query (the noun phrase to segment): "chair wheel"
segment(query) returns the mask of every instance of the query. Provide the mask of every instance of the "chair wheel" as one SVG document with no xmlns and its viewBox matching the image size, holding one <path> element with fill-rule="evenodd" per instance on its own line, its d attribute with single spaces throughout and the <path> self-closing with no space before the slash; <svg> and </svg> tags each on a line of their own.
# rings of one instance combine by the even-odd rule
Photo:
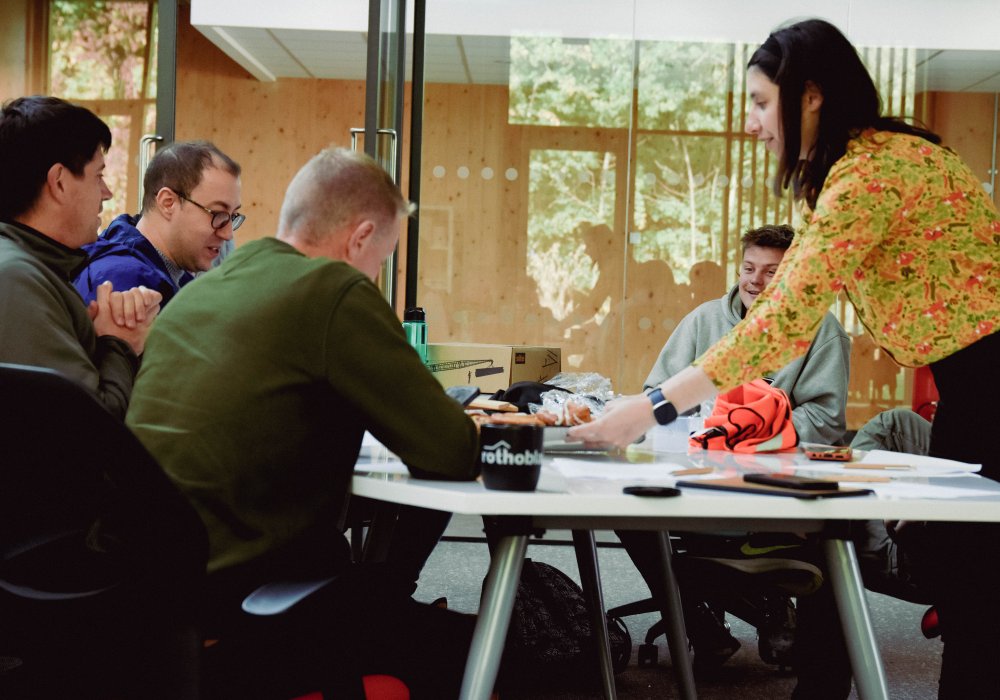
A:
<svg viewBox="0 0 1000 700">
<path fill-rule="evenodd" d="M 655 644 L 646 643 L 639 646 L 638 652 L 637 661 L 639 667 L 647 667 L 656 666 L 658 662 L 658 651 Z"/>
</svg>

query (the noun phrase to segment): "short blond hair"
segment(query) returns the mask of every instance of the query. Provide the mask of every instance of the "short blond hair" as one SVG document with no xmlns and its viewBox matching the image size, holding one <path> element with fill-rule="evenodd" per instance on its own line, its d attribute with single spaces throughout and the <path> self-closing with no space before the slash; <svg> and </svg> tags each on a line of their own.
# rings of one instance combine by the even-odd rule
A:
<svg viewBox="0 0 1000 700">
<path fill-rule="evenodd" d="M 278 237 L 296 236 L 313 243 L 346 225 L 363 218 L 385 222 L 410 213 L 412 208 L 390 176 L 374 159 L 365 154 L 338 147 L 324 149 L 301 168 L 288 186 L 279 216 Z"/>
</svg>

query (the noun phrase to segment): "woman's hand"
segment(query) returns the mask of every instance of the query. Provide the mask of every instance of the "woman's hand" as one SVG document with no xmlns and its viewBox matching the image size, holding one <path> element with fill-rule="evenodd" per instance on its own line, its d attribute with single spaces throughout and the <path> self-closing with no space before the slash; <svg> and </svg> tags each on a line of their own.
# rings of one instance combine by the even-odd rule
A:
<svg viewBox="0 0 1000 700">
<path fill-rule="evenodd" d="M 625 448 L 641 436 L 650 428 L 656 425 L 652 404 L 647 396 L 640 394 L 620 398 L 607 404 L 602 414 L 592 422 L 570 428 L 567 434 L 567 441 L 582 441 L 586 447 L 601 449 L 612 447 Z"/>
<path fill-rule="evenodd" d="M 609 403 L 602 414 L 592 422 L 571 428 L 567 434 L 568 441 L 582 441 L 586 447 L 601 449 L 612 447 L 625 448 L 656 424 L 652 402 L 645 394 L 624 397 Z M 682 413 L 715 396 L 716 389 L 712 382 L 700 367 L 689 366 L 660 385 L 663 394 L 673 405 L 678 412 Z"/>
</svg>

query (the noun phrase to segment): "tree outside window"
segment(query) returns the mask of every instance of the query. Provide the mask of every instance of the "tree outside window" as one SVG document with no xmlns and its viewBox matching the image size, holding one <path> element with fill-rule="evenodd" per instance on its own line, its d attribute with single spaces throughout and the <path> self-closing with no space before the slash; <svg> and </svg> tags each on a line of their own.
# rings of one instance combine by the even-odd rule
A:
<svg viewBox="0 0 1000 700">
<path fill-rule="evenodd" d="M 157 10 L 156 0 L 49 0 L 49 93 L 88 107 L 107 122 L 112 132 L 112 147 L 107 155 L 106 179 L 114 197 L 103 207 L 102 224 L 106 226 L 114 216 L 124 212 L 137 213 L 140 174 L 138 160 L 141 136 L 155 129 Z"/>
</svg>

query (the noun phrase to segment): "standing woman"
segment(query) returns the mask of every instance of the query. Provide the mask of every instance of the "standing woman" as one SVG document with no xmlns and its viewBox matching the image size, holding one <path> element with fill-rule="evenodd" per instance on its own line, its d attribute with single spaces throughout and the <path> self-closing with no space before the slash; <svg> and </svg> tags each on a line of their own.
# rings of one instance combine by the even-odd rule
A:
<svg viewBox="0 0 1000 700">
<path fill-rule="evenodd" d="M 875 342 L 904 366 L 930 365 L 940 396 L 931 439 L 931 455 L 983 464 L 982 475 L 1000 481 L 1000 454 L 994 438 L 1000 385 L 1000 216 L 976 177 L 953 152 L 940 146 L 938 136 L 882 114 L 879 94 L 855 49 L 833 25 L 821 20 L 805 20 L 773 32 L 748 61 L 747 88 L 751 101 L 745 130 L 760 139 L 779 160 L 775 191 L 790 188 L 801 205 L 803 222 L 774 279 L 741 322 L 692 365 L 651 392 L 614 401 L 598 421 L 571 429 L 570 436 L 592 445 L 626 446 L 652 427 L 716 395 L 784 365 L 806 351 L 826 310 L 843 290 Z M 939 523 L 921 529 L 937 545 L 933 553 L 943 574 L 934 583 L 945 643 L 939 693 L 941 698 L 996 698 L 1000 688 L 1000 596 L 993 590 L 1000 565 L 1000 524 Z"/>
</svg>

